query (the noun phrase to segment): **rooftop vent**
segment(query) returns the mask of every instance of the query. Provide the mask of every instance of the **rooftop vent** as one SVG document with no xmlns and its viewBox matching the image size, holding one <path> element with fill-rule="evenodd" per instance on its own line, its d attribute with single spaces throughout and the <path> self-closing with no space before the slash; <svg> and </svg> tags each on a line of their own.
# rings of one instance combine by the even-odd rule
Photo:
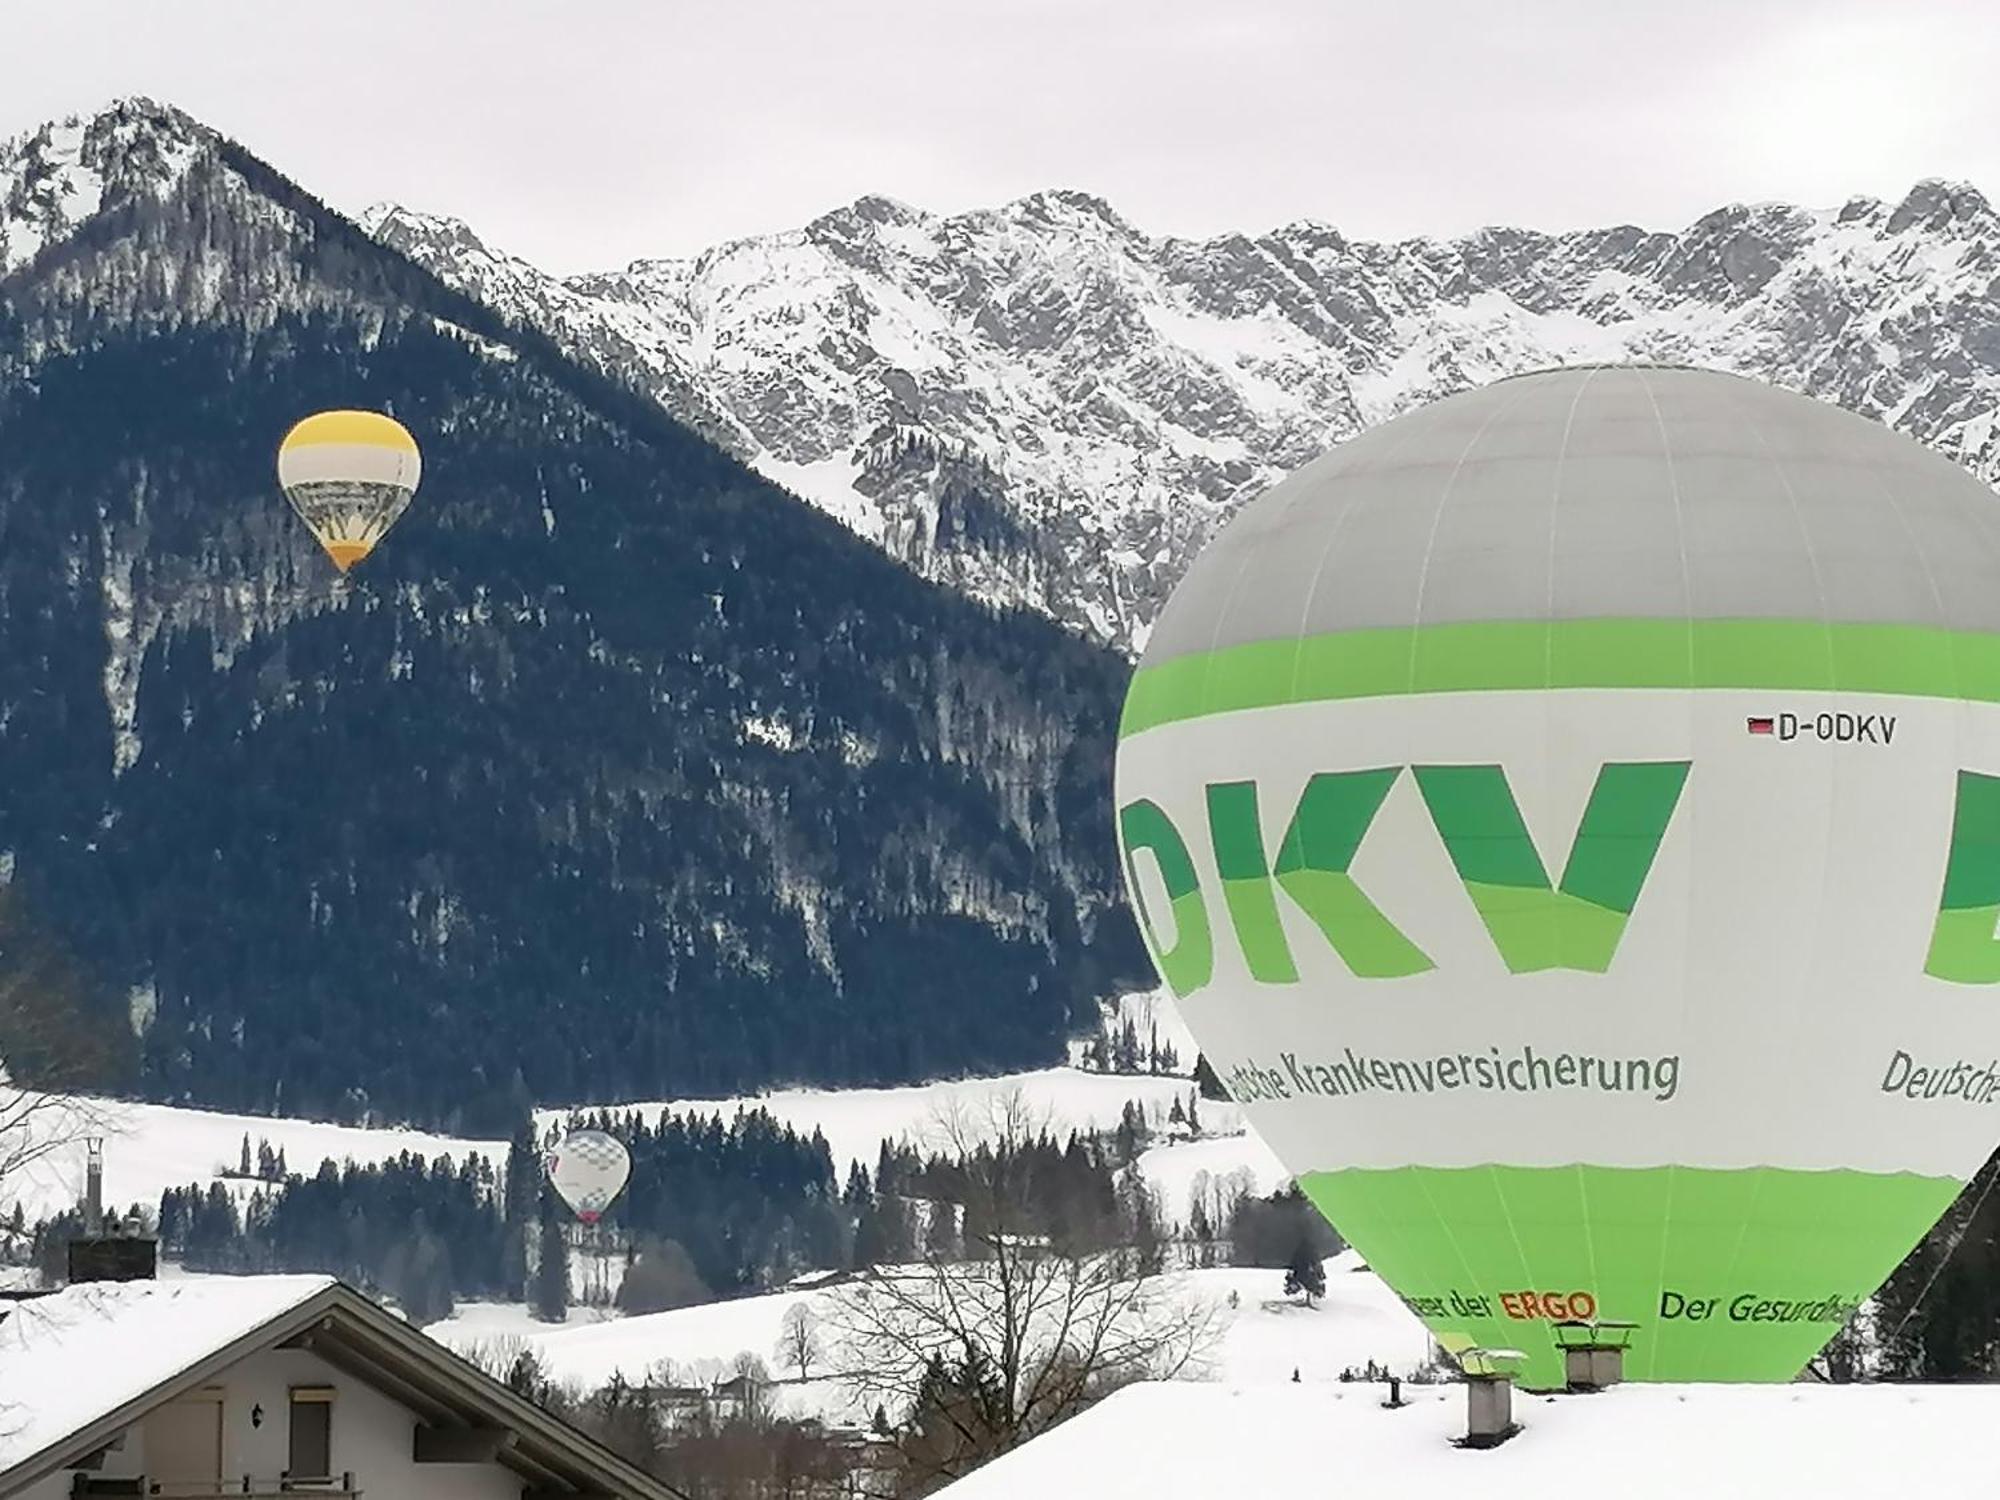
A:
<svg viewBox="0 0 2000 1500">
<path fill-rule="evenodd" d="M 1623 1359 L 1637 1325 L 1629 1322 L 1569 1320 L 1553 1324 L 1557 1347 L 1564 1353 L 1567 1390 L 1573 1392 L 1595 1392 L 1620 1383 L 1623 1377 Z"/>
<path fill-rule="evenodd" d="M 1458 1360 L 1468 1391 L 1467 1429 L 1460 1446 L 1483 1449 L 1497 1446 L 1520 1430 L 1512 1418 L 1511 1403 L 1514 1380 L 1527 1356 L 1520 1350 L 1472 1348 L 1459 1353 Z"/>
</svg>

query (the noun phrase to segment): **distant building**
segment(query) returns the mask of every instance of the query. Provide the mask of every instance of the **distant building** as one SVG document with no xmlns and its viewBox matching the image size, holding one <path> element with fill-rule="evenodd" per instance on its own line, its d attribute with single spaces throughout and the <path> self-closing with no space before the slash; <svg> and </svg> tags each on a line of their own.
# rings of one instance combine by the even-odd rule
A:
<svg viewBox="0 0 2000 1500">
<path fill-rule="evenodd" d="M 712 1408 L 721 1419 L 742 1418 L 752 1415 L 761 1404 L 766 1383 L 751 1374 L 740 1373 L 716 1383 L 711 1392 Z"/>
<path fill-rule="evenodd" d="M 672 1500 L 667 1488 L 347 1287 L 317 1275 L 87 1282 L 41 1297 L 0 1303 L 0 1500 L 81 1500 L 117 1496 L 210 1500 L 307 1495 L 345 1500 Z"/>
</svg>

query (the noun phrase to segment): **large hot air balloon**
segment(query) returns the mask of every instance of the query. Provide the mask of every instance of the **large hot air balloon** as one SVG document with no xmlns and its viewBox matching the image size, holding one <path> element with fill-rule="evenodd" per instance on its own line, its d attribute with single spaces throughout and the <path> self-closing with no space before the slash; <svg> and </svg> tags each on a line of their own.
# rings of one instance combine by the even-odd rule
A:
<svg viewBox="0 0 2000 1500">
<path fill-rule="evenodd" d="M 368 555 L 407 507 L 417 487 L 422 465 L 411 433 L 393 419 L 370 411 L 327 411 L 303 419 L 285 436 L 278 455 L 279 480 L 286 496 L 342 574 Z"/>
<path fill-rule="evenodd" d="M 1967 472 L 1870 420 L 1744 379 L 1672 367 L 1566 368 L 1507 380 L 1424 407 L 1346 442 L 1251 502 L 1198 558 L 1155 626 L 1125 702 L 1117 764 L 1117 813 L 1129 887 L 1157 965 L 1214 1068 L 1308 1195 L 1449 1348 L 1521 1348 L 1528 1386 L 1561 1385 L 1555 1323 L 1632 1322 L 1629 1376 L 1665 1380 L 1792 1378 L 1930 1227 L 2000 1139 L 2000 502 Z"/>
<path fill-rule="evenodd" d="M 546 1155 L 545 1166 L 551 1185 L 584 1224 L 595 1224 L 624 1187 L 630 1172 L 630 1156 L 623 1143 L 600 1130 L 572 1130 Z"/>
</svg>

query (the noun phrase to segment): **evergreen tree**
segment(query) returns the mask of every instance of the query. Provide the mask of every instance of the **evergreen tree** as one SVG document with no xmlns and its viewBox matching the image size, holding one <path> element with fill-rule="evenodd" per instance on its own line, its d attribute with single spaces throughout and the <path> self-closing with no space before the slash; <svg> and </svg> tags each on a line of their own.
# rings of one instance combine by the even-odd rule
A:
<svg viewBox="0 0 2000 1500">
<path fill-rule="evenodd" d="M 240 1176 L 248 1178 L 252 1175 L 252 1159 L 251 1146 L 249 1134 L 245 1132 L 242 1138 L 238 1172 Z"/>
<path fill-rule="evenodd" d="M 1198 1186 L 1192 1194 L 1189 1216 L 1189 1233 L 1195 1245 L 1197 1265 L 1203 1269 L 1215 1266 L 1214 1229 L 1207 1210 L 1205 1193 Z"/>
<path fill-rule="evenodd" d="M 1200 1097 L 1217 1102 L 1228 1102 L 1230 1098 L 1224 1086 L 1203 1054 L 1198 1053 L 1194 1070 L 1194 1076 Z"/>
<path fill-rule="evenodd" d="M 1120 1122 L 1115 1133 L 1115 1143 L 1119 1161 L 1129 1166 L 1137 1157 L 1140 1140 L 1144 1134 L 1143 1114 L 1135 1101 L 1127 1100 L 1121 1108 Z"/>
<path fill-rule="evenodd" d="M 503 1249 L 502 1276 L 510 1300 L 526 1300 L 530 1236 L 538 1231 L 540 1208 L 541 1159 L 535 1144 L 532 1116 L 523 1116 L 517 1123 L 511 1138 L 503 1176 Z"/>
<path fill-rule="evenodd" d="M 1122 1025 L 1115 1045 L 1113 1061 L 1115 1071 L 1120 1074 L 1135 1074 L 1141 1071 L 1141 1050 L 1135 1024 L 1128 1016 Z"/>
<path fill-rule="evenodd" d="M 1303 1295 L 1309 1308 L 1325 1295 L 1326 1285 L 1324 1267 L 1308 1242 L 1301 1238 L 1287 1268 L 1284 1283 L 1284 1296 L 1291 1297 Z"/>
<path fill-rule="evenodd" d="M 1242 1194 L 1229 1208 L 1227 1232 L 1235 1265 L 1280 1268 L 1289 1266 L 1302 1241 L 1309 1246 L 1312 1258 L 1318 1261 L 1337 1253 L 1345 1244 L 1294 1182 L 1265 1199 Z"/>
<path fill-rule="evenodd" d="M 687 1249 L 677 1240 L 669 1239 L 648 1244 L 621 1282 L 616 1299 L 617 1308 L 630 1316 L 701 1304 L 714 1299 L 714 1292 L 704 1283 Z"/>
<path fill-rule="evenodd" d="M 530 1306 L 533 1317 L 539 1321 L 555 1323 L 566 1321 L 569 1298 L 569 1264 L 568 1247 L 555 1208 L 545 1194 L 540 1215 L 538 1251 L 530 1286 Z"/>
</svg>

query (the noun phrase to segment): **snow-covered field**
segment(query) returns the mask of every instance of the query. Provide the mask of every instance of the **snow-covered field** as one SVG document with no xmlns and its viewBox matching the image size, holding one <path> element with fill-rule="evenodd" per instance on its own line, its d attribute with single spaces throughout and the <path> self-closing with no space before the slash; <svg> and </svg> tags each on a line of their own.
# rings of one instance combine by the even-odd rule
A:
<svg viewBox="0 0 2000 1500">
<path fill-rule="evenodd" d="M 121 1212 L 136 1203 L 155 1207 L 164 1188 L 220 1181 L 242 1198 L 257 1184 L 217 1174 L 238 1167 L 244 1135 L 283 1150 L 289 1170 L 310 1173 L 325 1159 L 377 1162 L 412 1150 L 428 1158 L 476 1153 L 504 1160 L 506 1141 L 449 1137 L 411 1129 L 367 1129 L 304 1120 L 232 1114 L 159 1105 L 85 1099 L 61 1103 L 57 1113 L 38 1116 L 34 1128 L 61 1136 L 68 1143 L 11 1177 L 0 1197 L 0 1215 L 18 1198 L 30 1222 L 78 1203 L 84 1188 L 85 1135 L 104 1137 L 106 1207 Z M 1195 1090 L 1187 1078 L 1097 1074 L 1068 1067 L 895 1088 L 838 1091 L 799 1089 L 720 1100 L 677 1100 L 618 1106 L 655 1119 L 662 1110 L 732 1116 L 740 1109 L 761 1107 L 802 1133 L 822 1130 L 842 1176 L 851 1160 L 873 1166 L 884 1140 L 943 1148 L 953 1126 L 973 1140 L 992 1137 L 1001 1111 L 1017 1098 L 1027 1120 L 1055 1132 L 1114 1129 L 1127 1100 L 1137 1100 L 1153 1127 L 1164 1128 L 1175 1101 L 1185 1104 Z M 1275 1190 L 1287 1176 L 1259 1138 L 1245 1132 L 1236 1105 L 1202 1100 L 1198 1106 L 1204 1131 L 1235 1133 L 1156 1146 L 1141 1155 L 1140 1170 L 1158 1190 L 1168 1222 L 1183 1222 L 1197 1174 L 1241 1180 L 1258 1193 Z M 537 1128 L 560 1126 L 570 1110 L 540 1110 Z"/>
<path fill-rule="evenodd" d="M 123 1212 L 135 1203 L 156 1209 L 164 1189 L 217 1181 L 218 1169 L 236 1170 L 246 1133 L 254 1150 L 260 1137 L 284 1152 L 289 1170 L 310 1173 L 325 1159 L 377 1162 L 411 1150 L 429 1157 L 476 1152 L 504 1159 L 507 1143 L 453 1138 L 415 1130 L 358 1128 L 296 1119 L 235 1115 L 194 1109 L 83 1098 L 57 1103 L 50 1112 L 33 1116 L 33 1129 L 66 1143 L 11 1175 L 0 1197 L 0 1209 L 9 1212 L 18 1198 L 29 1222 L 70 1208 L 81 1200 L 85 1182 L 86 1136 L 99 1136 L 104 1140 L 104 1199 L 107 1210 Z M 227 1178 L 231 1191 L 245 1197 L 257 1184 Z"/>
<path fill-rule="evenodd" d="M 1151 990 L 1130 992 L 1102 1003 L 1105 1023 L 1115 1031 L 1129 1021 L 1143 1046 L 1156 1037 L 1159 1042 L 1174 1047 L 1181 1069 L 1191 1071 L 1200 1048 L 1182 1020 L 1169 992 L 1164 987 Z M 1080 1065 L 1093 1039 L 1085 1035 L 1070 1042 L 1070 1062 Z"/>
<path fill-rule="evenodd" d="M 1215 1186 L 1240 1185 L 1256 1195 L 1270 1194 L 1291 1178 L 1259 1136 L 1246 1131 L 1238 1134 L 1172 1143 L 1151 1148 L 1140 1154 L 1136 1165 L 1148 1184 L 1159 1193 L 1162 1214 L 1169 1225 L 1184 1225 L 1188 1219 L 1192 1197 L 1198 1182 L 1211 1192 Z M 1204 1103 L 1201 1107 L 1204 1127 L 1209 1127 L 1211 1112 L 1234 1111 L 1234 1106 Z"/>
<path fill-rule="evenodd" d="M 838 1171 L 844 1176 L 849 1162 L 857 1160 L 872 1169 L 883 1141 L 908 1141 L 918 1146 L 945 1149 L 950 1129 L 959 1129 L 974 1141 L 993 1136 L 999 1111 L 1017 1094 L 1029 1121 L 1061 1136 L 1071 1130 L 1109 1130 L 1117 1126 L 1124 1103 L 1136 1099 L 1154 1121 L 1163 1123 L 1177 1098 L 1184 1102 L 1195 1087 L 1188 1078 L 1101 1074 L 1070 1068 L 1053 1068 L 1025 1073 L 894 1088 L 842 1090 L 797 1089 L 717 1100 L 682 1099 L 612 1106 L 653 1119 L 663 1112 L 733 1115 L 740 1109 L 763 1108 L 781 1123 L 808 1135 L 816 1127 L 826 1136 Z M 1203 1123 L 1214 1129 L 1234 1128 L 1240 1120 L 1233 1105 L 1202 1103 Z M 561 1125 L 574 1111 L 567 1108 L 537 1111 L 537 1130 Z"/>
<path fill-rule="evenodd" d="M 1596 1493 L 1628 1500 L 1763 1500 L 1767 1497 L 1932 1496 L 1981 1493 L 1991 1488 L 1997 1465 L 1983 1436 L 2000 1416 L 2000 1390 L 1992 1386 L 1624 1385 L 1590 1396 L 1514 1398 L 1520 1432 L 1499 1447 L 1481 1451 L 1452 1445 L 1464 1429 L 1466 1397 L 1457 1385 L 1405 1388 L 1408 1406 L 1385 1410 L 1382 1386 L 1229 1383 L 1136 1385 L 940 1492 L 951 1500 L 1159 1500 L 1160 1496 L 1447 1495 L 1513 1500 Z"/>
<path fill-rule="evenodd" d="M 1431 1347 L 1428 1332 L 1387 1287 L 1349 1252 L 1327 1261 L 1327 1296 L 1314 1308 L 1282 1298 L 1282 1270 L 1224 1269 L 1187 1272 L 1174 1279 L 1180 1294 L 1214 1305 L 1226 1325 L 1209 1374 L 1229 1382 L 1289 1382 L 1296 1370 L 1302 1382 L 1325 1383 L 1372 1360 L 1400 1373 L 1426 1362 Z M 520 1305 L 469 1304 L 425 1331 L 462 1353 L 519 1341 L 533 1347 L 554 1376 L 590 1387 L 620 1372 L 635 1381 L 660 1361 L 671 1361 L 682 1371 L 726 1372 L 741 1352 L 753 1353 L 785 1377 L 775 1350 L 785 1312 L 801 1301 L 823 1322 L 827 1291 L 801 1289 L 621 1319 L 572 1308 L 570 1323 L 537 1324 Z M 816 1370 L 808 1385 L 783 1384 L 773 1390 L 781 1409 L 840 1419 L 858 1415 L 845 1388 Z"/>
</svg>

